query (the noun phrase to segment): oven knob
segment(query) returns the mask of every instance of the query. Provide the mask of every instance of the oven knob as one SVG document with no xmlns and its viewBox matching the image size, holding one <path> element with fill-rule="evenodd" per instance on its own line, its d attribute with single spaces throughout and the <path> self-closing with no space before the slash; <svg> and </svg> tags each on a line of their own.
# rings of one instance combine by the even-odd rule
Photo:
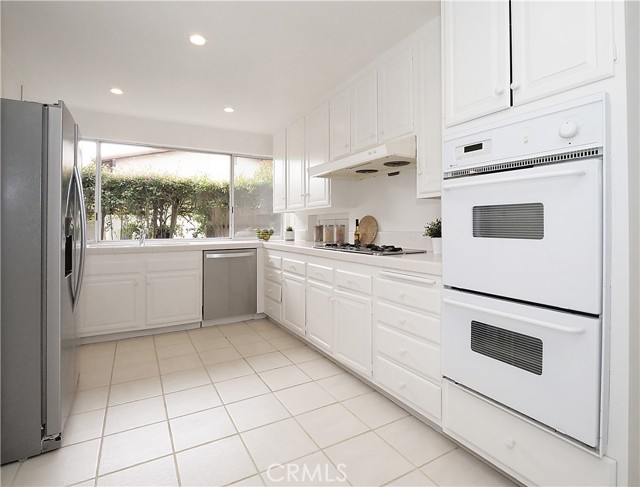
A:
<svg viewBox="0 0 640 487">
<path fill-rule="evenodd" d="M 575 136 L 578 132 L 578 127 L 575 123 L 570 121 L 565 121 L 560 127 L 559 131 L 559 135 L 564 138 L 571 138 Z"/>
</svg>

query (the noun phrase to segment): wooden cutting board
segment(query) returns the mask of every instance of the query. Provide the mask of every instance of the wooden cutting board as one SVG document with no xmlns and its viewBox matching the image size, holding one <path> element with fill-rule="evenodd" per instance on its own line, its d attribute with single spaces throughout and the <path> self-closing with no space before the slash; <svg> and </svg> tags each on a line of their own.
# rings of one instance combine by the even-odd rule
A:
<svg viewBox="0 0 640 487">
<path fill-rule="evenodd" d="M 367 245 L 373 243 L 377 234 L 378 229 L 378 225 L 377 220 L 372 216 L 368 215 L 360 219 L 360 241 L 361 245 Z"/>
</svg>

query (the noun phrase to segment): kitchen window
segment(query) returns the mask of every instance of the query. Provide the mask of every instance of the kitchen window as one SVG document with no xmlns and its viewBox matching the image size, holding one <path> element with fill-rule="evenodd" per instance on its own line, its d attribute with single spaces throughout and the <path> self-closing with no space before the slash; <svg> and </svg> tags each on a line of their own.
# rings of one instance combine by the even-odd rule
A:
<svg viewBox="0 0 640 487">
<path fill-rule="evenodd" d="M 147 232 L 147 239 L 184 239 L 246 237 L 255 237 L 255 228 L 273 228 L 276 235 L 281 234 L 281 217 L 272 212 L 272 160 L 226 154 L 84 140 L 80 144 L 80 157 L 84 192 L 87 205 L 89 237 L 96 241 L 129 240 L 139 238 L 142 231 Z"/>
</svg>

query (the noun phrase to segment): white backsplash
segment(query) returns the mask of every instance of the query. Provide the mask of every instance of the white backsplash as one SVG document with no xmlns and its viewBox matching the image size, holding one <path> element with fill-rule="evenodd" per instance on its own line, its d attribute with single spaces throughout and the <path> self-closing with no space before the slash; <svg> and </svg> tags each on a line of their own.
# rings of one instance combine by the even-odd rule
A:
<svg viewBox="0 0 640 487">
<path fill-rule="evenodd" d="M 347 240 L 352 242 L 356 218 L 360 219 L 366 215 L 374 216 L 378 223 L 378 234 L 375 240 L 375 244 L 388 244 L 411 248 L 431 249 L 430 239 L 423 237 L 424 227 L 427 223 L 440 217 L 440 199 L 416 199 L 416 173 L 415 169 L 408 169 L 393 177 L 383 176 L 356 181 L 332 180 L 332 207 L 325 209 L 307 210 L 293 213 L 291 220 L 298 240 L 313 240 L 313 227 L 318 220 L 347 218 L 349 222 Z"/>
</svg>

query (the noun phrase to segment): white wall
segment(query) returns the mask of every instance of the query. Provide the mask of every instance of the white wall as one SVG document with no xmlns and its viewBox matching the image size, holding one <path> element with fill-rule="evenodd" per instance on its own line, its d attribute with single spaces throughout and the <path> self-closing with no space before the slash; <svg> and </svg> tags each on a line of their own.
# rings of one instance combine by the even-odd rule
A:
<svg viewBox="0 0 640 487">
<path fill-rule="evenodd" d="M 119 142 L 125 142 L 228 153 L 256 156 L 272 156 L 272 137 L 268 135 L 248 133 L 194 125 L 189 125 L 159 120 L 144 119 L 112 114 L 93 112 L 71 107 L 73 115 L 80 127 L 82 137 Z"/>
</svg>

